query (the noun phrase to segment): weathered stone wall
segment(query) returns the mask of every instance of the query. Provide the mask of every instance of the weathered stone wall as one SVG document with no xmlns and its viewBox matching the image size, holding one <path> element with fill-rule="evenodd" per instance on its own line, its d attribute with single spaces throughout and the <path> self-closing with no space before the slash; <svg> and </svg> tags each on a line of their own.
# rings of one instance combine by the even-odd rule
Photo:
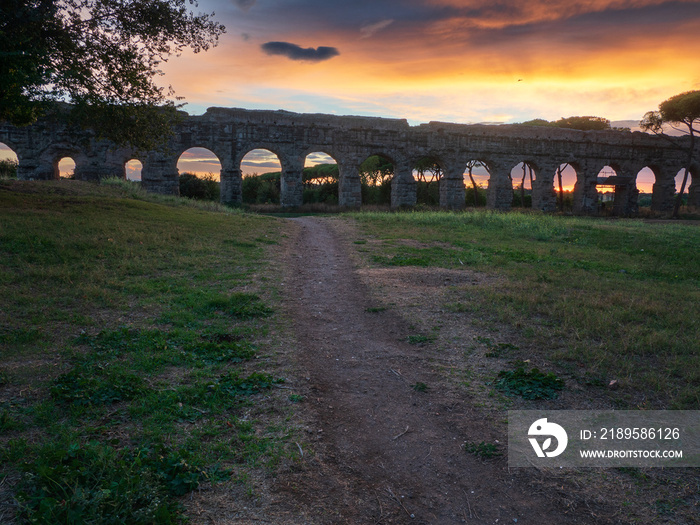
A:
<svg viewBox="0 0 700 525">
<path fill-rule="evenodd" d="M 440 184 L 440 206 L 457 210 L 465 206 L 463 173 L 469 160 L 480 160 L 490 172 L 487 194 L 488 208 L 503 210 L 510 209 L 513 193 L 510 170 L 522 161 L 534 168 L 535 178 L 532 191 L 533 208 L 552 212 L 556 207 L 554 180 L 558 166 L 568 162 L 577 172 L 574 194 L 574 212 L 580 214 L 594 214 L 599 212 L 597 184 L 599 171 L 608 164 L 617 172 L 615 209 L 618 214 L 635 213 L 637 200 L 636 174 L 646 166 L 655 173 L 652 206 L 657 211 L 672 209 L 676 173 L 683 167 L 684 155 L 662 139 L 648 134 L 610 131 L 586 132 L 545 127 L 466 125 L 436 122 L 411 127 L 405 120 L 222 108 L 210 108 L 204 115 L 187 117 L 178 125 L 165 150 L 140 154 L 93 139 L 89 133 L 72 130 L 60 124 L 46 121 L 22 129 L 0 124 L 0 139 L 18 154 L 20 178 L 41 180 L 58 178 L 57 164 L 60 158 L 70 155 L 76 162 L 75 177 L 82 180 L 98 180 L 110 176 L 125 177 L 125 163 L 135 157 L 143 163 L 142 185 L 150 191 L 175 194 L 179 192 L 177 162 L 182 153 L 192 147 L 204 147 L 215 153 L 221 162 L 221 198 L 224 203 L 241 203 L 241 160 L 252 149 L 268 149 L 278 156 L 282 167 L 281 204 L 293 207 L 302 203 L 302 171 L 306 156 L 312 152 L 323 152 L 334 158 L 339 166 L 339 204 L 355 208 L 361 205 L 359 166 L 368 156 L 380 154 L 390 159 L 396 167 L 391 189 L 392 207 L 411 206 L 416 203 L 416 184 L 411 170 L 420 159 L 427 157 L 439 162 L 444 174 Z M 689 190 L 691 204 L 700 205 L 700 177 L 694 176 Z"/>
</svg>

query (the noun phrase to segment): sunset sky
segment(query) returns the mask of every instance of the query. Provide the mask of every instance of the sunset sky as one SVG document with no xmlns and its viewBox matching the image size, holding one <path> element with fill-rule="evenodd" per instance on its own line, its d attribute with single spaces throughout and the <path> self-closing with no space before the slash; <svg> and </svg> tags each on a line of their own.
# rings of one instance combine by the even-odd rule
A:
<svg viewBox="0 0 700 525">
<path fill-rule="evenodd" d="M 185 109 L 192 114 L 200 114 L 209 106 L 223 106 L 407 118 L 413 124 L 435 120 L 458 122 L 519 122 L 535 118 L 555 119 L 573 115 L 597 115 L 613 120 L 637 120 L 671 95 L 700 87 L 700 1 L 634 0 L 360 0 L 346 3 L 326 0 L 201 0 L 199 10 L 215 13 L 228 30 L 217 48 L 197 55 L 188 53 L 167 63 L 164 80 L 189 102 Z"/>
<path fill-rule="evenodd" d="M 700 1 L 673 0 L 358 0 L 350 2 L 323 0 L 201 0 L 196 10 L 216 13 L 215 18 L 228 29 L 217 47 L 196 55 L 188 51 L 164 64 L 161 84 L 170 85 L 188 104 L 183 108 L 191 114 L 202 114 L 209 106 L 219 106 L 407 118 L 412 125 L 433 120 L 467 123 L 514 123 L 536 118 L 552 120 L 574 115 L 594 115 L 617 120 L 638 120 L 664 100 L 677 93 L 700 88 Z M 245 162 L 244 172 L 263 171 L 270 158 L 257 157 L 258 166 Z M 208 172 L 206 164 L 189 166 L 191 171 Z M 188 157 L 201 159 L 201 152 L 195 152 Z"/>
<path fill-rule="evenodd" d="M 407 118 L 412 125 L 433 120 L 468 123 L 485 122 L 512 123 L 537 118 L 552 120 L 573 115 L 595 115 L 614 120 L 640 120 L 646 111 L 657 109 L 660 102 L 679 92 L 700 88 L 700 1 L 632 0 L 363 0 L 342 3 L 325 0 L 205 0 L 198 6 L 204 13 L 213 11 L 228 30 L 218 47 L 200 55 L 186 54 L 167 63 L 164 77 L 189 104 L 184 108 L 191 114 L 201 114 L 208 106 L 221 106 Z M 244 171 L 269 171 L 259 164 L 243 166 Z M 269 159 L 258 159 L 265 166 Z"/>
</svg>

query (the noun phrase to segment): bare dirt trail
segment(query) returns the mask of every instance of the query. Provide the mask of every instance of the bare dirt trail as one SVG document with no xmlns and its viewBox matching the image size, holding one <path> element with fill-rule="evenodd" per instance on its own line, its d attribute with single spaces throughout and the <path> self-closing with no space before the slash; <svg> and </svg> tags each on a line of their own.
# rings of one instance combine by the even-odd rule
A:
<svg viewBox="0 0 700 525">
<path fill-rule="evenodd" d="M 406 343 L 410 331 L 406 322 L 390 310 L 377 312 L 366 311 L 374 306 L 349 257 L 352 239 L 343 239 L 338 232 L 335 219 L 306 217 L 296 219 L 285 254 L 285 303 L 298 339 L 297 359 L 306 400 L 304 405 L 314 452 L 299 471 L 282 474 L 272 490 L 309 523 L 400 523 L 423 524 L 490 523 L 546 524 L 587 523 L 591 521 L 567 514 L 551 495 L 538 493 L 529 485 L 528 477 L 506 468 L 505 461 L 485 461 L 464 451 L 464 441 L 480 441 L 490 434 L 488 418 L 471 406 L 468 396 L 433 390 L 418 392 L 411 386 L 417 383 L 438 384 L 428 349 Z"/>
</svg>

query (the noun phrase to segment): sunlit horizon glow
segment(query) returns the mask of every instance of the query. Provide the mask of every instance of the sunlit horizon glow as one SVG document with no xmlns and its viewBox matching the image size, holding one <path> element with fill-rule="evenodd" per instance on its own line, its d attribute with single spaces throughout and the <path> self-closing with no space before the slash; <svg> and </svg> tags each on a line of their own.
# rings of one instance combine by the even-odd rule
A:
<svg viewBox="0 0 700 525">
<path fill-rule="evenodd" d="M 207 107 L 218 106 L 407 118 L 412 124 L 437 120 L 456 122 L 517 122 L 538 118 L 553 120 L 574 115 L 593 115 L 615 120 L 640 120 L 644 114 L 674 94 L 700 87 L 700 77 L 696 66 L 700 40 L 687 37 L 700 30 L 700 5 L 695 1 L 639 0 L 534 1 L 508 0 L 495 6 L 488 0 L 418 0 L 410 3 L 388 0 L 360 6 L 331 4 L 321 0 L 248 2 L 246 11 L 225 0 L 204 0 L 200 5 L 203 10 L 215 10 L 228 31 L 217 48 L 195 55 L 186 53 L 164 65 L 165 80 L 188 101 L 185 111 L 200 115 Z M 264 53 L 262 45 L 270 41 L 290 43 L 307 50 L 331 45 L 339 54 L 315 61 Z"/>
</svg>

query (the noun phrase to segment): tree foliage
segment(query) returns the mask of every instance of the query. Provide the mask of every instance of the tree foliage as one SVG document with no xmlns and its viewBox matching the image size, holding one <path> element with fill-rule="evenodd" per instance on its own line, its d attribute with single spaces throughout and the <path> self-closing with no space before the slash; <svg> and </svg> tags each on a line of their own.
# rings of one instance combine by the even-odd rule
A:
<svg viewBox="0 0 700 525">
<path fill-rule="evenodd" d="M 159 67 L 172 55 L 178 55 L 187 47 L 198 53 L 214 46 L 226 28 L 212 20 L 213 14 L 193 14 L 189 9 L 198 5 L 193 0 L 4 0 L 0 6 L 0 118 L 16 125 L 25 125 L 50 112 L 54 102 L 67 102 L 72 105 L 69 115 L 74 123 L 95 129 L 100 135 L 118 142 L 151 148 L 176 116 L 176 103 L 172 89 L 159 86 L 154 79 L 162 74 Z"/>
<path fill-rule="evenodd" d="M 611 129 L 611 125 L 609 120 L 603 117 L 587 116 L 574 116 L 566 118 L 562 118 L 552 124 L 556 127 L 586 131 L 593 130 L 602 130 Z"/>
<path fill-rule="evenodd" d="M 377 155 L 369 156 L 360 166 L 359 173 L 362 185 L 375 186 L 380 186 L 390 181 L 394 174 L 394 166 L 392 162 L 385 157 Z"/>
<path fill-rule="evenodd" d="M 339 169 L 337 164 L 318 164 L 318 165 L 304 168 L 302 174 L 302 181 L 305 188 L 311 187 L 311 186 L 337 183 L 339 178 Z"/>
<path fill-rule="evenodd" d="M 607 130 L 612 129 L 610 121 L 604 117 L 586 116 L 570 116 L 572 117 L 562 118 L 556 121 L 549 121 L 542 119 L 535 119 L 521 123 L 520 125 L 547 127 L 555 127 L 569 129 L 573 129 L 585 131 L 596 130 Z"/>
<path fill-rule="evenodd" d="M 694 135 L 699 131 L 697 127 L 700 122 L 700 91 L 691 91 L 676 95 L 661 103 L 658 111 L 651 111 L 646 113 L 640 124 L 643 130 L 658 133 L 663 133 L 663 126 L 667 124 L 674 129 L 690 135 Z"/>
<path fill-rule="evenodd" d="M 694 159 L 695 149 L 695 139 L 700 123 L 700 91 L 695 90 L 678 94 L 661 103 L 658 111 L 647 112 L 640 123 L 640 127 L 644 130 L 662 135 L 679 147 L 685 149 L 687 153 L 687 159 L 680 191 L 677 196 L 672 215 L 677 219 L 682 201 L 683 196 L 689 177 L 690 169 Z M 664 134 L 663 125 L 668 125 L 672 128 L 690 137 L 685 146 L 675 139 Z"/>
</svg>

